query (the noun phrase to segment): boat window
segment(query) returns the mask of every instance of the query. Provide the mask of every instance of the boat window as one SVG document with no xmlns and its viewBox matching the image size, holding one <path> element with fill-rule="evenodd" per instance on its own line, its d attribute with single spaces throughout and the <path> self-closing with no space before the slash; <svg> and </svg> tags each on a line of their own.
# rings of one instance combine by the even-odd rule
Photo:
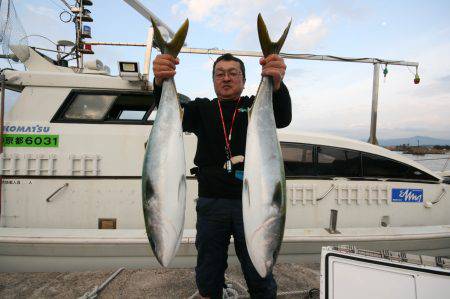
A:
<svg viewBox="0 0 450 299">
<path fill-rule="evenodd" d="M 346 150 L 342 149 L 323 146 L 317 146 L 317 152 L 318 164 L 317 171 L 318 175 L 326 176 L 349 177 L 357 177 L 361 176 L 361 155 L 359 151 Z"/>
<path fill-rule="evenodd" d="M 113 95 L 97 95 L 79 94 L 73 101 L 70 107 L 69 107 L 64 115 L 64 119 L 75 119 L 98 120 L 102 120 L 117 97 Z"/>
<path fill-rule="evenodd" d="M 281 143 L 282 156 L 284 161 L 285 171 L 285 175 L 289 176 L 314 175 L 313 150 L 313 145 L 300 144 L 290 143 Z"/>
<path fill-rule="evenodd" d="M 106 120 L 112 121 L 117 120 L 144 120 L 144 117 L 149 109 L 152 108 L 153 100 L 152 96 L 146 95 L 131 95 L 127 94 L 125 95 L 119 95 L 111 108 L 106 116 Z"/>
<path fill-rule="evenodd" d="M 437 181 L 438 179 L 416 168 L 409 165 L 380 156 L 364 153 L 363 154 L 363 168 L 364 176 L 369 177 L 400 179 L 415 180 L 430 180 Z"/>
<path fill-rule="evenodd" d="M 154 101 L 153 96 L 149 93 L 138 93 L 134 92 L 120 93 L 116 93 L 108 91 L 103 92 L 99 91 L 90 92 L 86 91 L 73 91 L 68 97 L 56 114 L 52 121 L 61 122 L 84 122 L 107 123 L 131 123 L 148 124 L 152 122 L 147 119 L 154 107 Z"/>
<path fill-rule="evenodd" d="M 146 111 L 125 110 L 124 110 L 120 113 L 119 119 L 122 120 L 139 120 L 143 119 L 144 116 L 146 112 Z"/>
<path fill-rule="evenodd" d="M 151 113 L 148 118 L 149 121 L 155 121 L 157 112 L 157 111 L 156 107 Z"/>
</svg>

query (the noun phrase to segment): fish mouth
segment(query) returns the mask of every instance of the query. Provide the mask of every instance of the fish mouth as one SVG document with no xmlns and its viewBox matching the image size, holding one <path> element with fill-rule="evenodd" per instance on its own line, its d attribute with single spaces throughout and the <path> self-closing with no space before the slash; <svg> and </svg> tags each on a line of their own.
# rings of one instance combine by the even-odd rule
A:
<svg viewBox="0 0 450 299">
<path fill-rule="evenodd" d="M 172 259 L 172 255 L 166 254 L 165 253 L 163 248 L 162 247 L 163 245 L 161 241 L 159 241 L 150 234 L 147 234 L 148 239 L 155 257 L 160 264 L 164 267 L 168 267 L 168 266 Z"/>
<path fill-rule="evenodd" d="M 150 228 L 150 233 L 146 233 L 148 238 L 154 255 L 158 261 L 163 267 L 167 267 L 169 265 L 176 253 L 180 244 L 180 239 L 181 239 L 183 230 L 178 230 L 172 220 L 165 218 L 167 219 L 162 220 L 160 225 L 154 226 Z"/>
<path fill-rule="evenodd" d="M 276 228 L 278 224 L 279 216 L 272 216 L 263 222 L 254 232 L 251 239 L 252 240 L 251 244 L 265 244 L 269 249 L 260 253 L 259 256 L 255 256 L 254 259 L 259 261 L 254 264 L 255 268 L 260 276 L 264 278 L 271 272 L 276 260 L 278 253 L 278 249 L 273 247 L 273 242 L 271 241 L 277 239 Z M 274 238 L 269 237 L 265 236 L 268 234 L 274 236 Z"/>
</svg>

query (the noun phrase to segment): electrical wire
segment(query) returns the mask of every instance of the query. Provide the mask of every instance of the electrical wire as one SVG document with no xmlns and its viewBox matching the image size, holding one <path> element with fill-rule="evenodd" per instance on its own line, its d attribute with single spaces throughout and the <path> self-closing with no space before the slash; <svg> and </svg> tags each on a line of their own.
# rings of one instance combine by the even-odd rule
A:
<svg viewBox="0 0 450 299">
<path fill-rule="evenodd" d="M 49 0 L 50 2 L 59 8 L 63 10 L 67 9 L 63 7 L 59 4 L 55 2 L 53 1 L 55 0 Z"/>
<path fill-rule="evenodd" d="M 51 3 L 57 7 L 62 10 L 60 14 L 59 13 L 59 18 L 61 22 L 67 23 L 71 21 L 72 17 L 72 13 L 70 11 L 70 6 L 64 7 L 57 3 L 53 0 L 49 0 Z M 62 14 L 68 14 L 70 16 L 68 20 L 64 20 L 62 16 L 64 15 Z M 69 10 L 66 9 L 69 8 Z"/>
<path fill-rule="evenodd" d="M 59 17 L 60 21 L 64 22 L 62 23 L 67 23 L 71 22 L 72 18 L 72 13 L 68 12 L 70 11 L 64 10 L 60 13 Z M 64 21 L 63 16 L 64 14 L 68 14 L 69 15 L 69 19 L 65 20 Z"/>
<path fill-rule="evenodd" d="M 30 34 L 32 35 L 28 35 L 22 38 L 21 40 L 22 40 L 29 37 L 40 37 L 45 39 L 49 41 L 56 46 L 57 46 L 57 44 L 48 38 L 42 35 L 36 34 Z"/>
</svg>

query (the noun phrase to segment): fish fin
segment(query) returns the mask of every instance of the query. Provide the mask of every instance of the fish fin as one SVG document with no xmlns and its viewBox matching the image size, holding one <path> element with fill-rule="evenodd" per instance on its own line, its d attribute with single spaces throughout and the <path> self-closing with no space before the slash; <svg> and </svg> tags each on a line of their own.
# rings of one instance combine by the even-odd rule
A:
<svg viewBox="0 0 450 299">
<path fill-rule="evenodd" d="M 180 119 L 183 120 L 184 112 L 184 111 L 180 106 L 180 111 L 179 109 L 180 113 Z"/>
<path fill-rule="evenodd" d="M 155 192 L 152 185 L 149 177 L 147 177 L 145 181 L 145 188 L 143 196 L 144 196 L 144 199 L 148 201 L 149 198 L 154 197 L 152 196 L 156 193 Z"/>
<path fill-rule="evenodd" d="M 273 194 L 272 203 L 277 206 L 277 207 L 279 210 L 282 204 L 282 199 L 283 193 L 281 181 L 279 181 L 275 186 L 274 192 Z"/>
<path fill-rule="evenodd" d="M 265 23 L 260 13 L 259 12 L 257 22 L 258 34 L 261 47 L 264 57 L 266 57 L 272 54 L 279 54 L 287 36 L 289 29 L 291 25 L 292 18 L 285 29 L 283 33 L 277 42 L 272 42 L 269 36 L 267 28 Z"/>
<path fill-rule="evenodd" d="M 250 206 L 250 201 L 249 186 L 248 181 L 246 178 L 243 183 L 243 193 L 245 193 L 247 197 L 248 201 L 248 206 Z"/>
<path fill-rule="evenodd" d="M 186 177 L 183 173 L 179 182 L 178 193 L 178 199 L 180 203 L 184 198 L 185 200 L 186 194 Z"/>
<path fill-rule="evenodd" d="M 247 113 L 247 118 L 250 119 L 252 114 L 253 106 L 252 104 L 252 106 L 248 108 Z"/>
<path fill-rule="evenodd" d="M 249 106 L 248 113 L 248 118 L 250 119 L 252 114 L 253 108 L 256 101 L 256 96 L 251 106 L 250 108 Z M 260 83 L 258 86 L 258 88 L 256 94 L 257 95 L 259 94 L 263 79 L 264 78 L 261 78 Z"/>
<path fill-rule="evenodd" d="M 142 183 L 142 200 L 144 219 L 146 231 L 149 238 L 150 244 L 152 241 L 150 238 L 150 233 L 151 221 L 148 214 L 151 204 L 150 202 L 155 193 L 149 177 L 147 176 L 143 182 Z"/>
<path fill-rule="evenodd" d="M 156 258 L 157 257 L 158 259 L 157 253 L 156 255 L 157 250 L 156 252 L 157 247 L 156 249 L 156 244 L 151 234 L 147 234 L 148 239 L 153 252 L 154 252 Z M 157 260 L 161 263 L 159 260 L 159 259 Z"/>
<path fill-rule="evenodd" d="M 155 21 L 151 18 L 150 18 L 154 31 L 154 41 L 156 45 L 160 50 L 162 54 L 168 54 L 174 56 L 172 57 L 177 57 L 185 41 L 187 34 L 189 25 L 189 21 L 187 18 L 185 21 L 173 37 L 171 42 L 166 42 L 163 37 Z"/>
</svg>

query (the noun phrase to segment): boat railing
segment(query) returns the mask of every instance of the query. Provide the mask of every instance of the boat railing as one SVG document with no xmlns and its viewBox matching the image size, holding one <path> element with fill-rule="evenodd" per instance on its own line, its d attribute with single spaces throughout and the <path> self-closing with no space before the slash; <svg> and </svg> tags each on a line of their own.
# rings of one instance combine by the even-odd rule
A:
<svg viewBox="0 0 450 299">
<path fill-rule="evenodd" d="M 440 160 L 445 160 L 444 164 L 441 170 L 441 172 L 446 171 L 449 164 L 450 158 L 450 156 L 445 156 L 447 157 L 430 158 L 418 159 L 413 160 L 419 162 L 425 161 Z"/>
</svg>

